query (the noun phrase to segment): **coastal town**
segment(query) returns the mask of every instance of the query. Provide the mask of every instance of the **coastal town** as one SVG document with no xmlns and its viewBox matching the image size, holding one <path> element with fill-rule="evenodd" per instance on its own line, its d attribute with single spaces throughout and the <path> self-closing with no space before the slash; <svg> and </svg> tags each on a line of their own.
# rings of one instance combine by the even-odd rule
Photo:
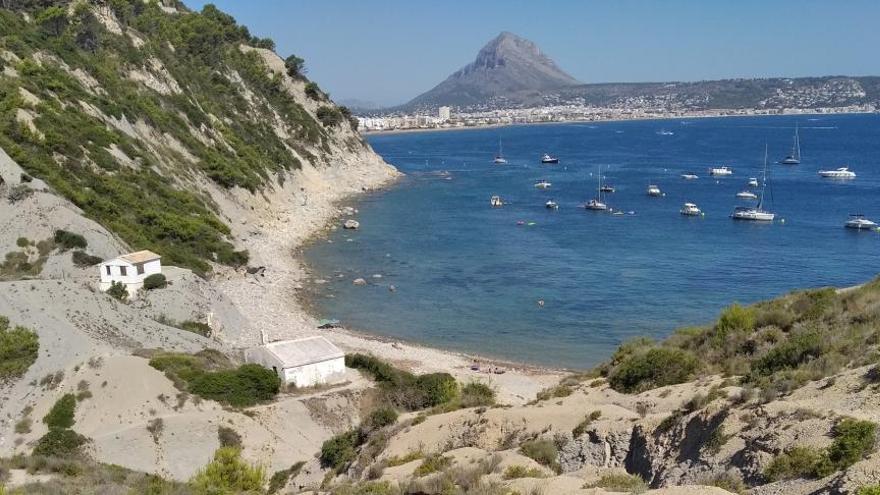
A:
<svg viewBox="0 0 880 495">
<path fill-rule="evenodd" d="M 469 128 L 504 125 L 558 122 L 589 122 L 677 118 L 698 118 L 702 117 L 807 114 L 870 113 L 877 112 L 877 106 L 870 104 L 830 107 L 801 108 L 696 109 L 679 109 L 660 106 L 630 106 L 598 107 L 568 104 L 530 108 L 489 110 L 481 111 L 455 112 L 448 106 L 441 107 L 431 116 L 428 112 L 409 114 L 393 114 L 381 116 L 357 116 L 359 130 L 365 133 L 404 130 Z"/>
</svg>

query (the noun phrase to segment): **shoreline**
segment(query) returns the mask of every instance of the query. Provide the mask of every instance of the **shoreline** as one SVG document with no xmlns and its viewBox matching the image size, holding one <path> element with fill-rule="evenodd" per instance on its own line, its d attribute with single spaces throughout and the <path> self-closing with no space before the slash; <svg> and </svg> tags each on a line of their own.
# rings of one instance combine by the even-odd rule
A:
<svg viewBox="0 0 880 495">
<path fill-rule="evenodd" d="M 571 371 L 484 357 L 474 354 L 435 347 L 351 328 L 318 329 L 319 316 L 302 299 L 304 287 L 314 277 L 302 255 L 308 245 L 326 237 L 345 215 L 345 207 L 368 194 L 393 186 L 403 175 L 368 148 L 330 167 L 308 167 L 293 174 L 284 188 L 264 202 L 262 211 L 248 212 L 248 219 L 241 224 L 257 226 L 257 230 L 247 229 L 248 247 L 255 265 L 261 265 L 266 269 L 258 275 L 229 271 L 216 282 L 218 288 L 246 319 L 247 327 L 237 335 L 221 336 L 229 345 L 240 349 L 259 345 L 264 332 L 270 341 L 294 339 L 322 334 L 346 352 L 369 353 L 415 373 L 448 372 L 461 383 L 479 381 L 496 388 L 500 402 L 513 405 L 526 403 L 542 390 L 552 386 Z M 502 367 L 504 374 L 489 374 L 482 371 L 487 367 Z M 481 371 L 470 370 L 475 358 L 481 365 Z"/>
<path fill-rule="evenodd" d="M 668 116 L 656 116 L 633 118 L 619 118 L 596 120 L 575 120 L 532 122 L 516 122 L 454 127 L 422 128 L 407 128 L 358 132 L 365 139 L 371 136 L 376 136 L 415 133 L 446 132 L 453 131 L 468 131 L 520 126 L 547 125 L 620 123 L 622 122 L 667 121 L 685 119 L 725 118 L 744 117 L 779 117 L 808 116 L 859 115 L 880 114 L 878 111 L 870 112 L 808 112 L 773 114 L 726 114 L 722 113 L 701 115 L 703 114 Z"/>
<path fill-rule="evenodd" d="M 332 201 L 336 214 L 328 219 L 325 225 L 319 229 L 315 229 L 293 248 L 292 255 L 303 271 L 304 279 L 295 295 L 297 306 L 307 314 L 317 320 L 323 319 L 322 315 L 318 314 L 317 309 L 312 297 L 302 285 L 313 283 L 316 273 L 305 259 L 304 254 L 313 244 L 327 240 L 338 229 L 337 225 L 344 219 L 349 218 L 356 219 L 357 213 L 348 216 L 344 211 L 345 203 L 356 203 L 362 201 L 366 195 L 378 193 L 397 186 L 404 175 L 401 176 L 373 190 L 347 195 Z M 345 335 L 352 338 L 363 339 L 381 344 L 400 345 L 434 351 L 491 366 L 539 374 L 547 373 L 556 374 L 564 374 L 583 371 L 561 367 L 553 367 L 495 357 L 429 345 L 418 341 L 361 330 L 340 325 L 323 331 L 330 333 Z"/>
</svg>

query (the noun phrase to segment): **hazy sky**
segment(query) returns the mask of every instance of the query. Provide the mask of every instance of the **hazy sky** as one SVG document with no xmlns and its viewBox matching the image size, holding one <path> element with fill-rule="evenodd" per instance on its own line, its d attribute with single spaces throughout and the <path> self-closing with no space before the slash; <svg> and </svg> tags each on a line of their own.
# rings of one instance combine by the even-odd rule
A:
<svg viewBox="0 0 880 495">
<path fill-rule="evenodd" d="M 836 75 L 880 75 L 880 0 L 819 1 L 815 0 L 740 0 L 570 1 L 542 2 L 523 0 L 492 1 L 360 0 L 217 0 L 212 2 L 250 28 L 252 33 L 273 38 L 282 57 L 294 53 L 305 58 L 310 77 L 331 93 L 335 100 L 357 98 L 387 105 L 404 102 L 434 86 L 454 71 L 473 60 L 479 48 L 504 29 L 532 40 L 567 72 L 583 82 L 695 80 L 740 77 Z M 200 10 L 205 0 L 184 0 L 189 7 Z"/>
</svg>

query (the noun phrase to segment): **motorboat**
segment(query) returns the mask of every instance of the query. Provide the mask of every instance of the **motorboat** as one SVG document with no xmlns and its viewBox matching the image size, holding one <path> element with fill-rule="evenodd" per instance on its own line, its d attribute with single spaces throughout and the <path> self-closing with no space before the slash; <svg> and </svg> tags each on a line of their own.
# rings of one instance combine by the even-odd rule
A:
<svg viewBox="0 0 880 495">
<path fill-rule="evenodd" d="M 874 222 L 868 219 L 862 214 L 851 214 L 849 220 L 845 223 L 845 227 L 848 228 L 858 230 L 873 230 L 877 229 L 877 224 Z"/>
<path fill-rule="evenodd" d="M 597 199 L 592 199 L 585 203 L 584 208 L 590 210 L 601 211 L 605 211 L 608 209 L 607 205 L 603 202 Z"/>
<path fill-rule="evenodd" d="M 490 199 L 490 203 L 492 207 L 500 207 L 504 205 L 504 203 L 501 197 L 497 195 L 493 195 Z"/>
<path fill-rule="evenodd" d="M 698 175 L 697 175 L 692 172 L 687 172 L 682 174 L 681 173 L 681 178 L 687 180 L 695 180 L 699 178 Z"/>
<path fill-rule="evenodd" d="M 834 170 L 821 170 L 817 173 L 824 178 L 847 179 L 855 178 L 856 174 L 848 169 L 848 167 L 841 167 Z"/>
<path fill-rule="evenodd" d="M 609 193 L 613 193 L 615 192 L 615 188 L 613 186 L 605 184 L 600 187 L 600 191 L 602 192 Z"/>
<path fill-rule="evenodd" d="M 559 163 L 559 159 L 550 155 L 545 153 L 542 157 L 541 159 L 541 163 L 544 164 L 557 164 Z"/>
<path fill-rule="evenodd" d="M 493 161 L 496 164 L 508 164 L 507 160 L 503 157 L 501 138 L 499 136 L 499 145 L 498 152 L 495 157 Z"/>
<path fill-rule="evenodd" d="M 757 178 L 749 178 L 748 183 L 747 182 L 748 187 L 758 187 L 759 185 Z"/>
<path fill-rule="evenodd" d="M 558 209 L 559 207 L 557 203 L 553 200 L 551 200 L 553 199 L 549 200 L 545 203 L 545 207 L 548 209 Z"/>
<path fill-rule="evenodd" d="M 646 191 L 649 196 L 656 197 L 662 196 L 662 193 L 660 189 L 657 185 L 652 184 L 647 187 L 647 191 Z"/>
<path fill-rule="evenodd" d="M 535 182 L 535 187 L 541 189 L 547 189 L 551 187 L 552 183 L 544 179 Z"/>
<path fill-rule="evenodd" d="M 788 165 L 795 165 L 800 164 L 801 160 L 799 138 L 798 128 L 796 123 L 795 133 L 794 135 L 792 149 L 791 153 L 778 163 Z"/>
<path fill-rule="evenodd" d="M 680 214 L 687 216 L 698 216 L 702 214 L 701 210 L 697 206 L 696 204 L 692 203 L 685 203 L 680 210 Z"/>
<path fill-rule="evenodd" d="M 748 207 L 740 206 L 736 207 L 730 217 L 736 220 L 740 220 L 766 222 L 772 222 L 775 218 L 775 213 L 763 209 L 764 195 L 767 183 L 767 157 L 768 153 L 767 146 L 765 143 L 765 151 L 761 193 L 757 205 L 753 207 Z"/>
<path fill-rule="evenodd" d="M 753 200 L 758 199 L 758 196 L 754 193 L 750 191 L 742 191 L 737 193 L 736 194 L 736 198 L 741 199 Z"/>
<path fill-rule="evenodd" d="M 717 176 L 725 176 L 733 174 L 733 170 L 726 166 L 717 166 L 719 167 L 714 167 L 709 170 L 710 175 Z"/>
</svg>

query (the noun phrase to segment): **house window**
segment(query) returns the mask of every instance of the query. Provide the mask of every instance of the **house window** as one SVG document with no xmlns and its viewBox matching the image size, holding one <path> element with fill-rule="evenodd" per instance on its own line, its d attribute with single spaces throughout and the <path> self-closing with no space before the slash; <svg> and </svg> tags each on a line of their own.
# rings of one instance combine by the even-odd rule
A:
<svg viewBox="0 0 880 495">
<path fill-rule="evenodd" d="M 106 273 L 109 277 L 111 274 L 111 268 L 108 264 L 106 267 L 105 265 L 106 271 Z"/>
<path fill-rule="evenodd" d="M 136 265 L 136 271 L 138 275 L 141 275 L 145 273 L 144 266 L 143 264 L 140 264 Z"/>
<path fill-rule="evenodd" d="M 127 267 L 123 266 L 120 266 L 120 275 L 122 276 L 126 276 L 127 274 Z"/>
</svg>

